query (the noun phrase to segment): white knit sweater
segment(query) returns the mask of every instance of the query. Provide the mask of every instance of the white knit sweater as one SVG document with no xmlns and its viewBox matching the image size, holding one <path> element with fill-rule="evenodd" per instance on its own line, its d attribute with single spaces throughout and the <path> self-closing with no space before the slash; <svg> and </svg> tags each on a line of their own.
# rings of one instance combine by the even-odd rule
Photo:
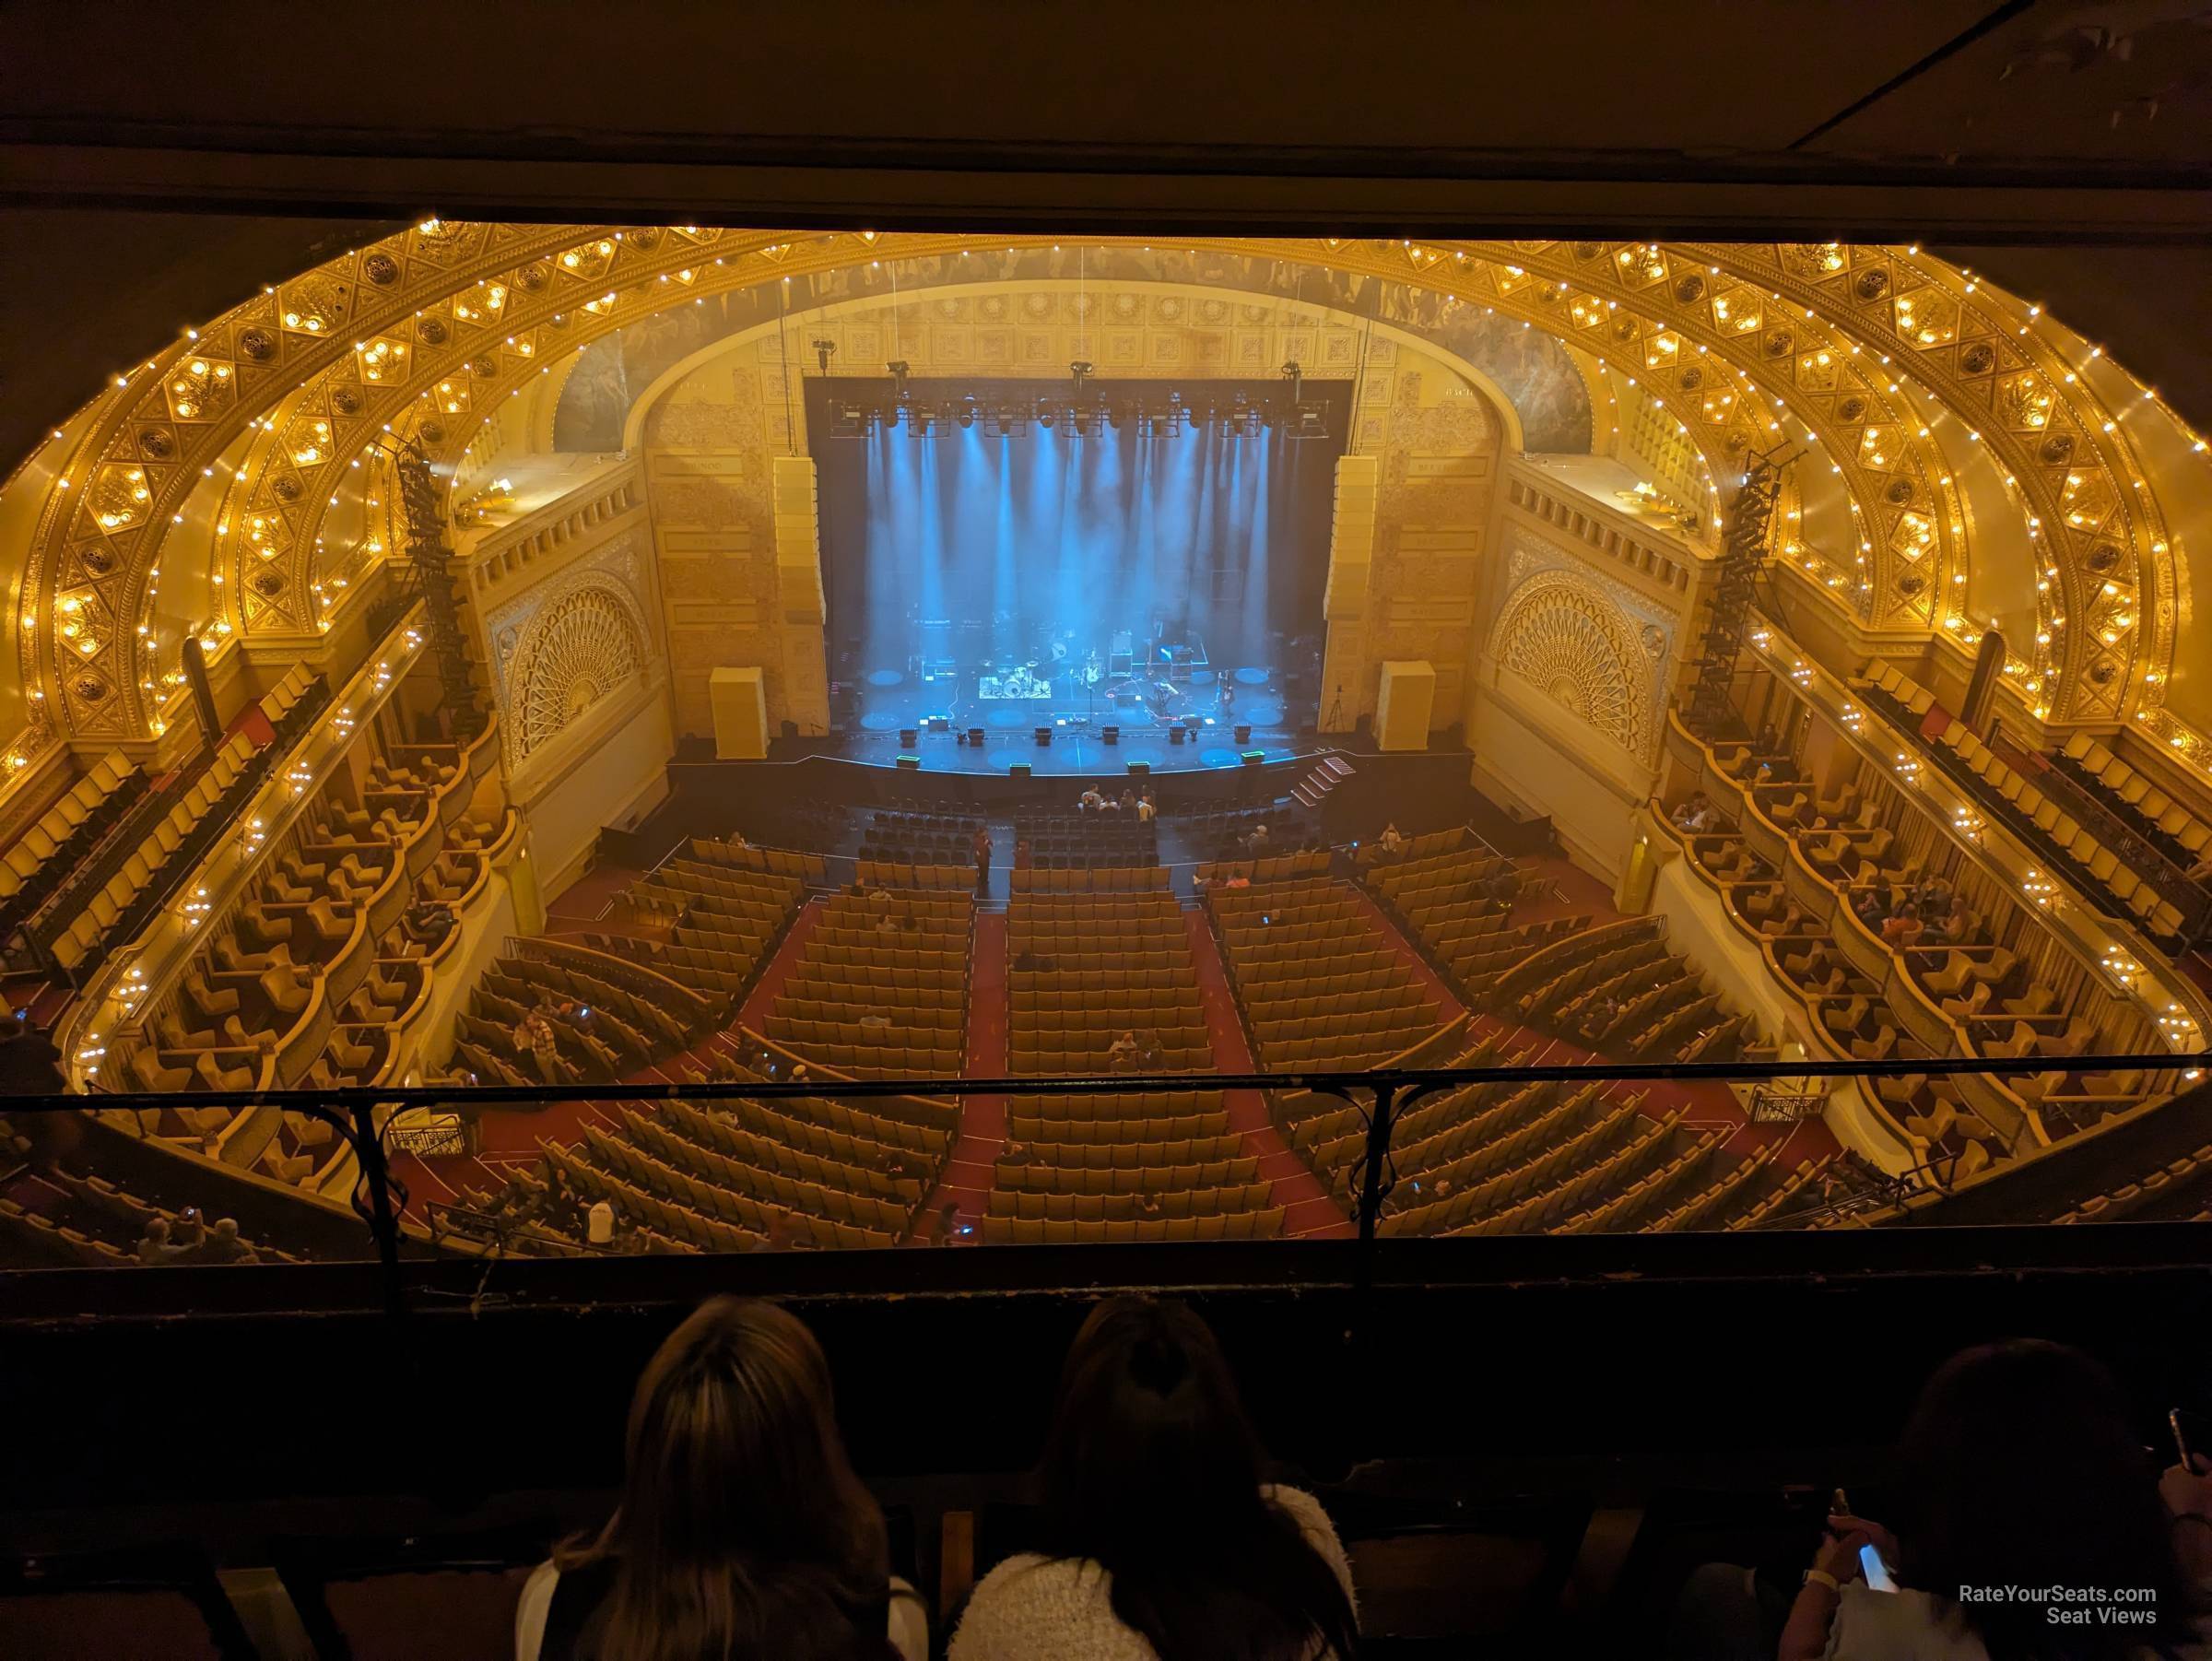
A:
<svg viewBox="0 0 2212 1661">
<path fill-rule="evenodd" d="M 1033 1661 L 1049 1655 L 1055 1661 L 1159 1661 L 1151 1643 L 1119 1621 L 1111 1606 L 1111 1577 L 1097 1562 L 1051 1560 L 1025 1553 L 997 1565 L 977 1587 L 949 1646 L 947 1661 Z M 1295 1519 L 1308 1540 L 1339 1577 L 1348 1598 L 1354 1596 L 1349 1565 L 1333 1526 L 1318 1501 L 1298 1489 L 1268 1487 L 1262 1493 Z M 1326 1654 L 1313 1661 L 1331 1661 Z"/>
</svg>

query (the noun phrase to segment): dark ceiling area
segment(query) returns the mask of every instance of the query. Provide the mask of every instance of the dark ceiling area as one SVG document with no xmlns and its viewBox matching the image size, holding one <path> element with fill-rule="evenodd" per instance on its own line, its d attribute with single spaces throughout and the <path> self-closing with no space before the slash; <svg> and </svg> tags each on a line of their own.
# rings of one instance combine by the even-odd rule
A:
<svg viewBox="0 0 2212 1661">
<path fill-rule="evenodd" d="M 1688 0 L 1400 1 L 1365 15 L 1312 0 L 1126 0 L 1080 12 L 963 0 L 712 8 L 669 0 L 474 9 L 390 0 L 365 14 L 239 4 L 128 11 L 20 0 L 0 12 L 0 452 L 11 459 L 111 372 L 276 277 L 420 214 L 598 221 L 1293 233 L 1920 241 L 1973 265 L 2103 344 L 2202 426 L 2212 426 L 2212 371 L 2196 342 L 2212 281 L 2212 0 L 1802 1 L 1732 9 Z"/>
</svg>

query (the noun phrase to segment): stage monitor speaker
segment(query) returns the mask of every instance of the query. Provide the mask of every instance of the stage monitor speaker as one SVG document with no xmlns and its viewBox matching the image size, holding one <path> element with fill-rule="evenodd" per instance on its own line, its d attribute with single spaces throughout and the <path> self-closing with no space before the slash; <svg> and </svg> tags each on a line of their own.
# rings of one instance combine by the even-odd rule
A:
<svg viewBox="0 0 2212 1661">
<path fill-rule="evenodd" d="M 1053 729 L 1050 724 L 1038 725 L 1034 730 L 1034 742 L 1040 746 L 1048 746 L 1053 742 Z"/>
<path fill-rule="evenodd" d="M 1109 745 L 1118 745 L 1120 731 L 1118 724 L 1105 724 L 1101 726 L 1100 733 L 1102 743 Z"/>
<path fill-rule="evenodd" d="M 1241 758 L 1242 764 L 1247 767 L 1254 767 L 1262 765 L 1265 760 L 1265 751 L 1258 748 L 1242 751 Z"/>
<path fill-rule="evenodd" d="M 970 746 L 975 748 L 982 748 L 986 741 L 984 728 L 979 725 L 971 725 L 967 730 L 967 741 Z"/>
<path fill-rule="evenodd" d="M 896 758 L 896 764 L 899 769 L 912 771 L 918 771 L 921 765 L 921 759 L 917 754 L 902 753 Z"/>
<path fill-rule="evenodd" d="M 944 733 L 951 730 L 950 717 L 943 715 L 933 715 L 927 719 L 926 725 L 928 730 L 934 733 Z"/>
<path fill-rule="evenodd" d="M 1437 680 L 1434 666 L 1426 661 L 1389 661 L 1382 663 L 1374 725 L 1377 748 L 1383 751 L 1407 751 L 1427 749 Z"/>
<path fill-rule="evenodd" d="M 715 754 L 720 760 L 757 760 L 765 759 L 768 730 L 762 670 L 758 667 L 715 667 L 710 675 L 710 699 L 715 736 Z"/>
<path fill-rule="evenodd" d="M 1149 761 L 1135 760 L 1127 763 L 1127 772 L 1133 775 L 1148 776 L 1152 771 Z"/>
<path fill-rule="evenodd" d="M 902 747 L 911 749 L 918 744 L 918 730 L 913 728 L 903 728 L 900 732 L 900 742 Z"/>
<path fill-rule="evenodd" d="M 1251 740 L 1252 728 L 1249 724 L 1239 724 L 1233 727 L 1233 741 L 1240 746 L 1248 745 Z"/>
<path fill-rule="evenodd" d="M 1186 729 L 1182 726 L 1179 724 L 1169 727 L 1169 738 L 1171 745 L 1180 745 L 1183 743 L 1187 736 Z"/>
<path fill-rule="evenodd" d="M 1008 770 L 1009 777 L 1018 779 L 1031 778 L 1032 771 L 1030 764 L 1026 762 L 1010 763 Z"/>
</svg>

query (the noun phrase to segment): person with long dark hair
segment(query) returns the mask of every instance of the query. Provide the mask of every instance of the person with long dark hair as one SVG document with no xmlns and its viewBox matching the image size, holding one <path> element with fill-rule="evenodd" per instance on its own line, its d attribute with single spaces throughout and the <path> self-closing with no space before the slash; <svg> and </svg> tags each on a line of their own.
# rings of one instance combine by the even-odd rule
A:
<svg viewBox="0 0 2212 1661">
<path fill-rule="evenodd" d="M 2111 1374 L 2081 1351 L 2041 1340 L 2012 1340 L 1969 1349 L 1949 1360 L 1926 1384 L 1898 1450 L 1900 1482 L 1898 1532 L 1855 1515 L 1830 1516 L 1825 1538 L 1774 1637 L 1781 1596 L 1762 1597 L 1744 1570 L 1715 1566 L 1700 1571 L 1669 1654 L 1706 1661 L 1776 1656 L 1784 1661 L 2120 1661 L 2212 1655 L 2204 1596 L 2212 1486 L 2201 1470 L 2172 1470 L 2161 1480 Z M 1863 1549 L 1873 1547 L 1895 1590 L 1869 1585 Z"/>
<path fill-rule="evenodd" d="M 1351 1661 L 1358 1637 L 1349 1567 L 1327 1515 L 1311 1494 L 1262 1481 L 1263 1455 L 1217 1340 L 1203 1321 L 1182 1304 L 1122 1297 L 1101 1304 L 1086 1322 L 1067 1354 L 1043 1463 L 1045 1549 L 1002 1562 L 978 1586 L 947 1653 L 955 1661 Z"/>
<path fill-rule="evenodd" d="M 882 1512 L 851 1468 L 836 1425 L 827 1358 L 798 1319 L 770 1303 L 723 1297 L 704 1303 L 665 1341 L 641 1373 L 628 1419 L 626 1476 L 618 1509 L 600 1532 L 566 1541 L 527 1583 L 517 1616 L 517 1661 L 927 1661 L 927 1622 L 912 1587 L 889 1575 Z"/>
</svg>

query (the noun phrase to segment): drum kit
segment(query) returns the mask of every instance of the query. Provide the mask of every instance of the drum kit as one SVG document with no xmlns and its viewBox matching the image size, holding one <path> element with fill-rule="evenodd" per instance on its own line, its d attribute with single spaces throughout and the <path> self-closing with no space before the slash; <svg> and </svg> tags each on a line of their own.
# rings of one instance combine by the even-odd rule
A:
<svg viewBox="0 0 2212 1661">
<path fill-rule="evenodd" d="M 1001 673 L 985 673 L 979 678 L 978 696 L 985 701 L 1023 701 L 1050 699 L 1053 682 L 1048 677 L 1041 677 L 1036 673 L 1039 664 L 1032 662 L 1015 665 Z"/>
<path fill-rule="evenodd" d="M 988 702 L 1051 701 L 1058 689 L 1081 689 L 1091 717 L 1126 713 L 1154 723 L 1169 724 L 1192 712 L 1199 696 L 1193 687 L 1215 681 L 1202 651 L 1186 646 L 1160 644 L 1153 660 L 1135 651 L 1129 630 L 1114 634 L 1110 653 L 1077 648 L 1073 630 L 1042 640 L 1038 655 L 1003 666 L 985 662 L 976 680 L 977 697 Z"/>
</svg>

